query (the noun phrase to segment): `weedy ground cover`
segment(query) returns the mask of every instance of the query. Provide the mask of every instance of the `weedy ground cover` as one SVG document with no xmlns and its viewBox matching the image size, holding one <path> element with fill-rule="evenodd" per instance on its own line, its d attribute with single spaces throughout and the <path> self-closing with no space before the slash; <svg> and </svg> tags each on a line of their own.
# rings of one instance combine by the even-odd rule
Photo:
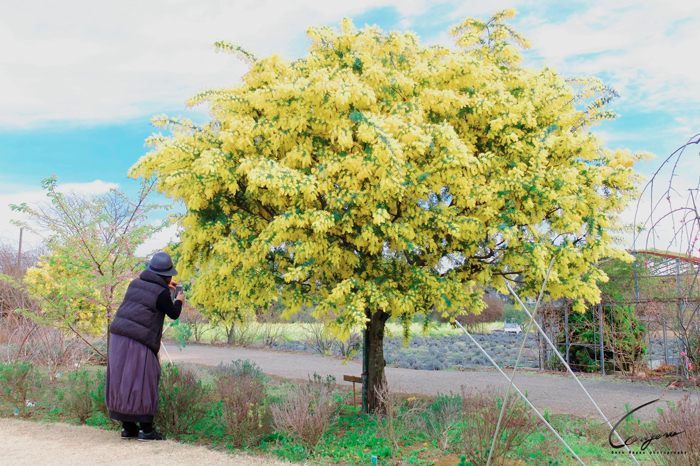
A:
<svg viewBox="0 0 700 466">
<path fill-rule="evenodd" d="M 164 365 L 160 388 L 160 406 L 155 425 L 171 439 L 221 449 L 271 454 L 295 462 L 324 465 L 366 465 L 376 456 L 379 464 L 446 465 L 477 466 L 485 464 L 500 409 L 504 402 L 503 393 L 493 389 L 477 393 L 466 391 L 430 397 L 421 397 L 389 392 L 381 394 L 387 409 L 372 415 L 360 414 L 347 387 L 337 385 L 332 377 L 323 378 L 317 375 L 304 382 L 266 377 L 255 364 L 244 360 L 214 368 L 185 365 Z M 94 367 L 66 370 L 52 380 L 45 370 L 29 363 L 1 363 L 0 368 L 0 416 L 42 421 L 79 423 L 114 430 L 117 436 L 120 425 L 109 419 L 104 400 L 104 367 Z M 507 465 L 562 466 L 576 463 L 547 429 L 516 398 L 509 398 L 492 464 Z M 655 442 L 654 449 L 687 450 L 684 463 L 666 456 L 642 464 L 692 464 L 700 454 L 700 433 L 695 424 L 700 407 L 699 401 L 688 399 L 677 405 L 664 407 L 657 423 L 645 424 L 631 416 L 620 428 L 625 435 L 641 435 L 659 430 L 686 430 L 686 435 Z M 608 430 L 604 424 L 571 416 L 546 414 L 547 419 L 588 464 L 632 464 L 629 459 L 613 454 L 607 442 Z"/>
</svg>

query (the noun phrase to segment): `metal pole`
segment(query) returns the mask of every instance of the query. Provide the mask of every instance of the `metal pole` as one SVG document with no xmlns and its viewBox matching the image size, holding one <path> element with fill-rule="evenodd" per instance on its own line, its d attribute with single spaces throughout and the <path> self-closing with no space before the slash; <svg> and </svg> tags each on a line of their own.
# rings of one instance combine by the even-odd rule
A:
<svg viewBox="0 0 700 466">
<path fill-rule="evenodd" d="M 647 315 L 647 328 L 646 326 L 648 341 L 648 353 L 649 365 L 649 369 L 652 370 L 652 357 L 653 359 L 652 352 L 651 328 L 651 320 L 649 315 Z"/>
<path fill-rule="evenodd" d="M 596 351 L 596 349 L 598 345 L 597 330 L 596 326 L 597 314 L 595 310 L 591 310 L 592 317 L 593 323 L 593 337 L 594 361 L 598 362 L 598 351 Z"/>
<path fill-rule="evenodd" d="M 564 309 L 565 311 L 565 336 L 566 356 L 566 360 L 569 365 L 570 362 L 569 350 L 570 348 L 569 332 L 568 317 L 568 301 L 565 301 Z"/>
<path fill-rule="evenodd" d="M 638 265 L 636 255 L 637 257 L 637 252 L 635 251 L 634 250 L 633 254 L 635 257 L 635 261 L 633 265 L 634 269 L 635 290 L 635 295 L 637 300 L 639 300 L 639 282 L 637 268 Z"/>
<path fill-rule="evenodd" d="M 687 335 L 684 323 L 684 310 L 682 290 L 680 267 L 680 258 L 676 258 L 676 266 L 678 289 L 678 299 L 679 315 L 680 329 L 682 334 L 682 338 L 679 338 L 679 352 L 686 352 L 684 341 L 684 339 Z M 685 370 L 685 361 L 681 360 L 683 363 L 683 367 Z M 684 370 L 686 378 L 689 374 Z"/>
<path fill-rule="evenodd" d="M 603 310 L 602 303 L 599 303 L 599 323 L 600 345 L 600 357 L 601 371 L 602 375 L 605 375 L 605 366 L 604 349 L 603 326 L 602 324 L 603 320 Z"/>
<path fill-rule="evenodd" d="M 666 326 L 666 322 L 665 318 L 661 315 L 663 327 L 663 338 L 664 354 L 664 358 L 665 364 L 668 364 L 668 356 L 667 339 Z"/>
</svg>

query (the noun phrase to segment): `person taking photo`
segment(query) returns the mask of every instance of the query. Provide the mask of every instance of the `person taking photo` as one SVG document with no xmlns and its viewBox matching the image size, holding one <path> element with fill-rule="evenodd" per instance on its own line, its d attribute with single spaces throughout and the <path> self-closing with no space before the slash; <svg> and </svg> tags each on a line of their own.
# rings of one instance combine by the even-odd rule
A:
<svg viewBox="0 0 700 466">
<path fill-rule="evenodd" d="M 164 436 L 153 428 L 153 419 L 158 407 L 158 388 L 161 372 L 161 366 L 158 358 L 165 316 L 175 320 L 179 318 L 185 298 L 180 288 L 173 302 L 171 291 L 179 284 L 172 279 L 177 273 L 170 255 L 164 252 L 158 252 L 153 256 L 143 272 L 130 283 L 123 300 L 109 329 L 110 333 L 105 391 L 105 400 L 112 419 L 122 422 L 121 439 L 137 439 L 141 441 L 164 440 Z"/>
</svg>

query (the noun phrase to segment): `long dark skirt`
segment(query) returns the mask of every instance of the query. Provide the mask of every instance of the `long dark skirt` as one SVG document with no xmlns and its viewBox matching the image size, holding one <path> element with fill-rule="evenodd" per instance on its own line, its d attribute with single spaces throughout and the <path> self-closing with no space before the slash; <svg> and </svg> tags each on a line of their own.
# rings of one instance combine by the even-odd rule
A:
<svg viewBox="0 0 700 466">
<path fill-rule="evenodd" d="M 161 368 L 157 356 L 147 346 L 130 338 L 119 335 L 111 334 L 110 339 L 105 390 L 105 397 L 107 406 L 110 412 L 110 417 L 119 421 L 152 423 L 158 406 L 158 385 L 161 373 Z"/>
</svg>

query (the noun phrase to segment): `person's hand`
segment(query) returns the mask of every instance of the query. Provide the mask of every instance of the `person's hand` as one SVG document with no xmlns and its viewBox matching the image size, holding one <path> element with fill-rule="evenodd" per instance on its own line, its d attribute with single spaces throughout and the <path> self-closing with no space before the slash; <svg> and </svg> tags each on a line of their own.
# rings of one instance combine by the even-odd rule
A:
<svg viewBox="0 0 700 466">
<path fill-rule="evenodd" d="M 176 286 L 179 285 L 180 285 L 180 283 L 173 280 L 172 279 L 168 285 L 169 288 L 175 290 Z"/>
<path fill-rule="evenodd" d="M 185 297 L 183 292 L 181 291 L 177 294 L 176 299 L 176 300 L 180 300 L 183 304 L 184 306 L 185 301 Z"/>
</svg>

